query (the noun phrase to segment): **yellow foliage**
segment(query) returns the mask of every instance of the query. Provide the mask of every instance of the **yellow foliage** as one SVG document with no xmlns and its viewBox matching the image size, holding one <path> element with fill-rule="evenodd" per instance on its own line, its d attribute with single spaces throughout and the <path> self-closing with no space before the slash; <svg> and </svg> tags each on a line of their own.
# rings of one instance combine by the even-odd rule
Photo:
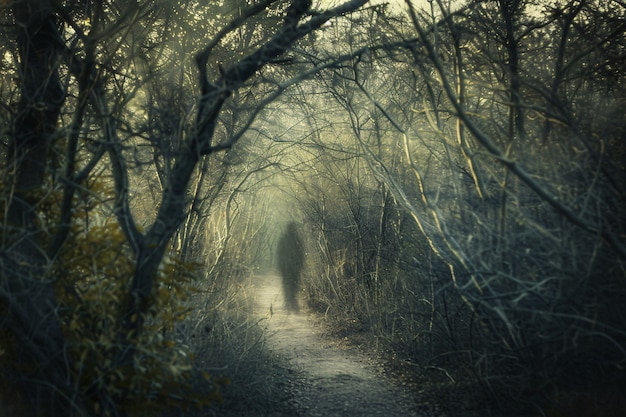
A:
<svg viewBox="0 0 626 417">
<path fill-rule="evenodd" d="M 210 401 L 220 400 L 215 382 L 207 378 L 205 392 L 199 392 L 190 385 L 193 375 L 193 359 L 177 341 L 167 337 L 167 332 L 189 312 L 184 303 L 197 289 L 193 285 L 198 265 L 184 262 L 174 256 L 166 258 L 158 271 L 143 330 L 136 341 L 133 366 L 120 366 L 117 361 L 120 353 L 120 334 L 124 333 L 120 317 L 129 296 L 129 286 L 135 271 L 135 260 L 118 223 L 111 219 L 103 220 L 101 202 L 112 194 L 103 180 L 92 182 L 87 195 L 75 198 L 73 222 L 69 236 L 59 256 L 50 267 L 48 279 L 54 282 L 63 332 L 66 339 L 74 383 L 96 415 L 107 415 L 104 404 L 112 404 L 131 415 L 145 415 L 172 407 L 204 406 Z M 54 233 L 59 218 L 62 192 L 51 185 L 49 189 L 36 195 L 38 225 L 44 232 L 41 237 L 42 248 Z M 0 334 L 0 366 L 15 348 L 11 335 Z M 92 196 L 99 195 L 101 200 Z"/>
<path fill-rule="evenodd" d="M 59 295 L 64 303 L 64 316 L 71 353 L 80 359 L 74 362 L 74 374 L 77 382 L 85 394 L 95 391 L 104 391 L 127 411 L 132 414 L 143 415 L 148 412 L 161 410 L 169 406 L 176 407 L 205 404 L 205 396 L 195 396 L 189 384 L 192 374 L 192 359 L 175 340 L 164 340 L 163 332 L 172 328 L 188 312 L 182 303 L 190 297 L 193 280 L 194 267 L 174 258 L 167 259 L 159 270 L 153 295 L 141 337 L 136 341 L 135 366 L 114 368 L 120 312 L 127 297 L 128 284 L 132 278 L 135 266 L 121 229 L 114 223 L 108 223 L 73 235 L 73 241 L 62 254 L 62 268 L 57 285 Z M 100 403 L 96 400 L 93 404 L 95 412 Z M 215 391 L 211 389 L 212 398 L 217 398 Z M 137 321 L 136 315 L 130 322 Z"/>
</svg>

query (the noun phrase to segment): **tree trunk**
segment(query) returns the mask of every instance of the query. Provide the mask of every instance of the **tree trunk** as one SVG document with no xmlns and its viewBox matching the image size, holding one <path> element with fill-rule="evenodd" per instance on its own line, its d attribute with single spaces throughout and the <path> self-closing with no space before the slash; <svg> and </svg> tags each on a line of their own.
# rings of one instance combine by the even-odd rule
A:
<svg viewBox="0 0 626 417">
<path fill-rule="evenodd" d="M 51 283 L 46 281 L 46 262 L 45 251 L 41 244 L 44 231 L 37 224 L 35 208 L 45 192 L 45 178 L 48 162 L 46 157 L 51 138 L 56 129 L 64 96 L 58 73 L 59 50 L 62 42 L 51 2 L 45 1 L 23 1 L 13 7 L 16 24 L 16 40 L 20 61 L 21 92 L 9 146 L 7 186 L 12 192 L 7 206 L 5 245 L 0 261 L 2 272 L 0 294 L 1 311 L 6 313 L 0 324 L 15 336 L 17 344 L 11 371 L 15 373 L 15 389 L 36 415 L 53 415 L 57 412 L 73 415 L 67 400 L 71 385 L 65 354 L 65 342 L 57 314 L 58 303 Z"/>
</svg>

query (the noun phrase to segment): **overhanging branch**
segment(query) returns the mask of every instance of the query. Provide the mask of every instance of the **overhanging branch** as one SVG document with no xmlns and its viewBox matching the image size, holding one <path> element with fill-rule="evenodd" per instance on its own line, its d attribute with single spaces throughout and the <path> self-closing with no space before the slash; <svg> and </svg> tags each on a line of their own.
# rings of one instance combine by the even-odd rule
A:
<svg viewBox="0 0 626 417">
<path fill-rule="evenodd" d="M 539 197 L 570 222 L 587 232 L 604 238 L 609 244 L 622 258 L 626 258 L 626 249 L 620 239 L 601 225 L 594 224 L 582 218 L 561 202 L 540 184 L 521 166 L 515 161 L 507 157 L 505 152 L 499 149 L 495 142 L 476 125 L 467 114 L 462 103 L 460 103 L 446 74 L 442 62 L 433 45 L 427 37 L 427 33 L 420 24 L 412 4 L 407 1 L 412 21 L 421 42 L 424 47 L 440 78 L 441 84 L 458 117 L 481 145 L 493 156 L 504 165 Z"/>
</svg>

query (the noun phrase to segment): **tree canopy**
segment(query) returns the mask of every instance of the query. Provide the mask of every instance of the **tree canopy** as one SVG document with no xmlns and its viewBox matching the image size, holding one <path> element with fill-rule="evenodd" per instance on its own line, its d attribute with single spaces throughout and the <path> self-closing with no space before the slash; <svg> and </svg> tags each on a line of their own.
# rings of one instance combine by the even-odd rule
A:
<svg viewBox="0 0 626 417">
<path fill-rule="evenodd" d="M 624 120 L 626 104 L 624 6 L 620 1 L 407 1 L 399 7 L 359 0 L 314 3 L 310 0 L 179 1 L 175 0 L 17 0 L 0 2 L 0 170 L 0 205 L 3 215 L 0 230 L 0 405 L 8 402 L 8 413 L 30 415 L 136 415 L 218 402 L 221 380 L 199 368 L 175 331 L 193 312 L 190 302 L 208 284 L 272 259 L 272 222 L 299 224 L 298 254 L 307 253 L 303 275 L 290 289 L 293 306 L 302 292 L 309 306 L 358 327 L 413 364 L 472 379 L 494 397 L 540 402 L 563 387 L 614 385 L 626 357 L 624 319 L 626 242 Z"/>
<path fill-rule="evenodd" d="M 132 411 L 139 400 L 148 410 L 154 404 L 187 401 L 183 376 L 191 370 L 173 342 L 162 339 L 152 326 L 167 326 L 179 314 L 174 307 L 189 288 L 186 283 L 191 264 L 167 257 L 173 236 L 187 215 L 190 205 L 189 188 L 203 159 L 232 147 L 265 105 L 275 99 L 284 89 L 306 77 L 305 71 L 317 71 L 291 55 L 293 46 L 332 19 L 358 9 L 366 0 L 349 1 L 327 9 L 312 11 L 310 1 L 206 2 L 149 1 L 25 1 L 3 2 L 3 88 L 3 174 L 2 283 L 1 303 L 3 330 L 11 334 L 3 339 L 4 363 L 21 387 L 19 393 L 40 412 L 56 413 L 58 407 L 69 415 L 91 413 L 110 415 Z M 156 173 L 159 179 L 153 214 L 134 207 L 132 182 L 145 173 Z"/>
</svg>

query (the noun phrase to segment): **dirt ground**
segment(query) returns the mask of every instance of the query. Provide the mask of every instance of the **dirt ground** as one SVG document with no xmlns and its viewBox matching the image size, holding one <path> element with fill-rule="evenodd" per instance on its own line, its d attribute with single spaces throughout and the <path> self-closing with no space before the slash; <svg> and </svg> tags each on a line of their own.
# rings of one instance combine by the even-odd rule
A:
<svg viewBox="0 0 626 417">
<path fill-rule="evenodd" d="M 264 320 L 268 337 L 268 347 L 274 354 L 283 358 L 288 369 L 277 369 L 277 375 L 293 375 L 284 385 L 290 399 L 291 413 L 303 417 L 375 416 L 398 417 L 402 416 L 429 417 L 444 416 L 436 404 L 421 403 L 419 407 L 401 385 L 384 374 L 381 366 L 377 361 L 340 341 L 323 336 L 319 325 L 308 314 L 287 312 L 282 298 L 281 279 L 276 273 L 257 277 L 255 284 L 255 313 Z M 285 411 L 272 411 L 267 416 L 277 417 L 287 415 Z"/>
</svg>

